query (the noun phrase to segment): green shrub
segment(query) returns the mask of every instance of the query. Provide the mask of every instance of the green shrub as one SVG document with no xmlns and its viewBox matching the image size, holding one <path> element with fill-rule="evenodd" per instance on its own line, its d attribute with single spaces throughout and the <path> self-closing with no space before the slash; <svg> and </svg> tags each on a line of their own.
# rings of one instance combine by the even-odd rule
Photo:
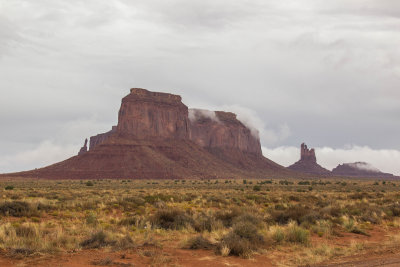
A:
<svg viewBox="0 0 400 267">
<path fill-rule="evenodd" d="M 296 225 L 291 225 L 287 230 L 286 237 L 287 241 L 294 243 L 307 244 L 309 243 L 309 239 L 310 235 L 309 231 L 302 228 Z"/>
<path fill-rule="evenodd" d="M 5 190 L 13 190 L 14 188 L 15 187 L 11 185 L 7 185 L 5 188 Z"/>
<path fill-rule="evenodd" d="M 90 181 L 88 181 L 84 184 L 87 186 L 94 186 L 94 183 Z"/>
</svg>

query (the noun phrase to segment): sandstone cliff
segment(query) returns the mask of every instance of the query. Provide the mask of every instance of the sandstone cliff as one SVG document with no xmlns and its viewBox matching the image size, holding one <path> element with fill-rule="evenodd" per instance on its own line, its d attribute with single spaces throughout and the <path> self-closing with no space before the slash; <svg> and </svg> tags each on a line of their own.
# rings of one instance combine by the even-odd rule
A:
<svg viewBox="0 0 400 267">
<path fill-rule="evenodd" d="M 288 169 L 299 172 L 312 174 L 323 175 L 328 175 L 332 172 L 322 167 L 318 164 L 316 159 L 315 150 L 313 149 L 308 149 L 307 145 L 303 144 L 301 144 L 300 156 L 300 160 L 288 167 Z"/>
<path fill-rule="evenodd" d="M 95 136 L 90 137 L 90 145 L 89 149 L 93 149 L 97 146 L 103 143 L 114 133 L 116 133 L 117 129 L 116 125 L 115 127 L 114 125 L 111 130 L 105 133 L 99 134 Z"/>
<path fill-rule="evenodd" d="M 31 171 L 7 175 L 10 176 L 35 177 L 55 179 L 67 178 L 72 179 L 117 178 L 152 179 L 179 178 L 255 178 L 294 177 L 298 175 L 263 157 L 259 139 L 237 119 L 235 114 L 227 112 L 214 112 L 215 120 L 202 116 L 193 116 L 189 119 L 188 109 L 181 101 L 180 96 L 165 93 L 151 92 L 144 89 L 134 88 L 122 101 L 118 119 L 118 125 L 106 133 L 91 137 L 89 152 L 86 144 L 79 155 L 47 167 Z"/>
<path fill-rule="evenodd" d="M 164 93 L 152 92 L 138 88 L 133 88 L 128 96 L 123 98 L 121 107 L 119 113 L 118 124 L 117 129 L 119 134 L 127 135 L 139 139 L 151 139 L 155 138 L 168 139 L 188 139 L 189 135 L 189 129 L 188 108 L 181 101 L 181 96 Z"/>
<path fill-rule="evenodd" d="M 262 155 L 260 142 L 258 136 L 253 136 L 250 130 L 241 122 L 237 118 L 236 114 L 228 112 L 218 111 L 214 112 L 196 109 L 191 109 L 190 124 L 191 131 L 190 135 L 190 139 L 200 146 L 207 148 L 237 149 L 237 150 L 254 154 L 260 156 Z"/>
</svg>

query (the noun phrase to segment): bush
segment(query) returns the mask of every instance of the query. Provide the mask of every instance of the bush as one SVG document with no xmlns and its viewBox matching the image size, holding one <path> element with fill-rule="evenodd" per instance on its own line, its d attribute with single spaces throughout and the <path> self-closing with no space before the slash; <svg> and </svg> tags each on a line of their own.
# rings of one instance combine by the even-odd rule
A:
<svg viewBox="0 0 400 267">
<path fill-rule="evenodd" d="M 114 244 L 117 242 L 113 241 L 107 240 L 107 236 L 103 231 L 99 231 L 91 236 L 89 239 L 87 239 L 80 243 L 80 247 L 81 246 L 85 248 L 99 248 Z"/>
<path fill-rule="evenodd" d="M 12 202 L 4 202 L 4 203 L 0 205 L 0 214 L 7 216 L 20 217 L 26 216 L 28 217 L 32 215 L 33 211 L 29 203 L 20 201 L 14 201 Z"/>
<path fill-rule="evenodd" d="M 14 188 L 15 187 L 11 185 L 7 185 L 5 188 L 5 190 L 13 190 Z"/>
<path fill-rule="evenodd" d="M 229 255 L 233 255 L 240 256 L 244 258 L 246 258 L 250 257 L 253 252 L 252 248 L 252 244 L 246 239 L 241 238 L 235 234 L 231 232 L 222 239 L 218 246 L 220 252 L 223 247 L 230 249 L 229 250 Z"/>
<path fill-rule="evenodd" d="M 295 221 L 299 224 L 303 223 L 304 222 L 314 222 L 319 217 L 318 215 L 314 213 L 309 208 L 299 205 L 295 205 L 297 206 L 293 206 L 288 209 L 284 211 L 274 211 L 271 213 L 271 217 L 272 221 L 282 225 L 286 224 L 290 221 Z"/>
<path fill-rule="evenodd" d="M 94 186 L 94 183 L 90 181 L 88 181 L 84 184 L 87 186 Z"/>
<path fill-rule="evenodd" d="M 258 185 L 254 185 L 256 186 L 253 186 L 253 190 L 256 191 L 260 191 L 261 189 L 262 188 Z"/>
<path fill-rule="evenodd" d="M 201 249 L 210 250 L 215 248 L 215 245 L 210 242 L 210 241 L 206 239 L 202 236 L 197 236 L 188 240 L 184 246 L 184 248 L 189 249 Z"/>
<path fill-rule="evenodd" d="M 151 219 L 153 226 L 158 227 L 164 229 L 179 230 L 183 228 L 187 225 L 193 223 L 193 222 L 192 218 L 186 215 L 184 211 L 176 209 L 168 209 L 164 210 L 158 210 L 155 214 Z"/>
<path fill-rule="evenodd" d="M 253 224 L 245 221 L 246 222 L 241 222 L 234 225 L 233 232 L 235 234 L 241 238 L 247 239 L 248 240 L 254 245 L 260 245 L 264 243 L 264 239 L 263 236 L 258 233 L 258 231 L 257 227 Z"/>
<path fill-rule="evenodd" d="M 231 227 L 235 218 L 239 217 L 243 213 L 240 209 L 236 208 L 228 212 L 217 212 L 215 217 L 216 217 L 217 220 L 221 220 L 224 226 L 227 227 Z"/>
<path fill-rule="evenodd" d="M 216 221 L 216 220 L 214 217 L 205 215 L 206 214 L 201 214 L 198 216 L 196 216 L 193 222 L 193 226 L 196 232 L 202 232 L 206 231 L 210 232 L 214 230 L 218 229 L 222 227 L 222 223 L 220 221 Z"/>
<path fill-rule="evenodd" d="M 291 225 L 287 230 L 286 236 L 287 240 L 288 241 L 293 243 L 308 244 L 310 235 L 309 231 L 302 228 L 296 225 Z"/>
<path fill-rule="evenodd" d="M 249 222 L 242 222 L 235 224 L 232 231 L 223 237 L 221 241 L 218 246 L 220 252 L 224 248 L 229 250 L 229 255 L 233 255 L 240 256 L 244 258 L 247 258 L 262 245 L 265 243 L 263 236 L 258 233 L 257 227 L 253 224 Z"/>
</svg>

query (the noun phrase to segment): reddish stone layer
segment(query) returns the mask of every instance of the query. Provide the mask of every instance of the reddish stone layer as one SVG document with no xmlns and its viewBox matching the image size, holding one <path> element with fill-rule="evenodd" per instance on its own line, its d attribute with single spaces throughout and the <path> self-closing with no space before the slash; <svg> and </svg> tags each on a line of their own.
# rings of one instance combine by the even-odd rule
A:
<svg viewBox="0 0 400 267">
<path fill-rule="evenodd" d="M 377 169 L 372 167 L 370 164 L 363 162 L 356 162 L 354 163 L 346 163 L 338 165 L 337 167 L 332 170 L 332 174 L 336 176 L 343 176 L 364 177 L 370 177 L 393 178 L 394 174 L 384 173 Z"/>
<path fill-rule="evenodd" d="M 90 137 L 90 145 L 89 149 L 91 150 L 95 148 L 97 146 L 105 142 L 111 135 L 117 131 L 117 127 L 113 125 L 112 130 L 111 130 L 105 133 L 99 134 L 95 136 Z"/>
<path fill-rule="evenodd" d="M 191 121 L 190 125 L 191 129 L 190 139 L 202 147 L 207 148 L 236 149 L 243 152 L 252 153 L 259 156 L 262 155 L 260 142 L 258 137 L 254 136 L 248 128 L 239 121 L 234 113 L 220 111 L 214 112 L 210 111 L 191 109 Z"/>
<path fill-rule="evenodd" d="M 128 96 L 123 98 L 121 107 L 119 112 L 119 116 L 117 129 L 118 133 L 131 136 L 138 139 L 150 139 L 154 138 L 169 139 L 189 139 L 189 131 L 188 108 L 181 101 L 181 96 L 164 93 L 150 92 L 144 89 L 133 88 Z"/>
<path fill-rule="evenodd" d="M 299 172 L 311 174 L 324 175 L 330 175 L 330 171 L 320 166 L 317 162 L 314 149 L 308 149 L 307 145 L 303 144 L 302 143 L 301 146 L 300 160 L 288 167 L 288 169 Z"/>
</svg>

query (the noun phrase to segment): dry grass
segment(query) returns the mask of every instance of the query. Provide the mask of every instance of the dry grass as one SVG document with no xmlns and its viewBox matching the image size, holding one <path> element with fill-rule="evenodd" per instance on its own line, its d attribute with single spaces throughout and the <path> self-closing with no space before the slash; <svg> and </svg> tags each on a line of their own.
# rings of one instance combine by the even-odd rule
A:
<svg viewBox="0 0 400 267">
<path fill-rule="evenodd" d="M 249 259 L 255 252 L 271 254 L 291 253 L 285 264 L 310 264 L 345 255 L 361 253 L 365 248 L 362 242 L 349 242 L 345 248 L 336 245 L 330 241 L 344 233 L 368 237 L 370 229 L 377 226 L 389 232 L 400 230 L 400 195 L 397 183 L 376 183 L 372 181 L 289 181 L 269 180 L 229 180 L 201 180 L 141 181 L 121 180 L 61 181 L 12 180 L 0 182 L 3 197 L 0 201 L 0 247 L 13 257 L 27 257 L 38 253 L 47 254 L 85 249 L 133 250 L 142 247 L 156 247 L 158 252 L 150 256 L 149 264 L 159 266 L 170 262 L 172 258 L 161 251 L 164 246 L 175 246 L 190 249 L 207 249 L 223 256 L 238 256 Z M 397 235 L 391 235 L 391 239 L 387 241 L 387 246 L 394 246 L 400 239 Z M 310 185 L 314 190 L 308 191 Z"/>
</svg>

